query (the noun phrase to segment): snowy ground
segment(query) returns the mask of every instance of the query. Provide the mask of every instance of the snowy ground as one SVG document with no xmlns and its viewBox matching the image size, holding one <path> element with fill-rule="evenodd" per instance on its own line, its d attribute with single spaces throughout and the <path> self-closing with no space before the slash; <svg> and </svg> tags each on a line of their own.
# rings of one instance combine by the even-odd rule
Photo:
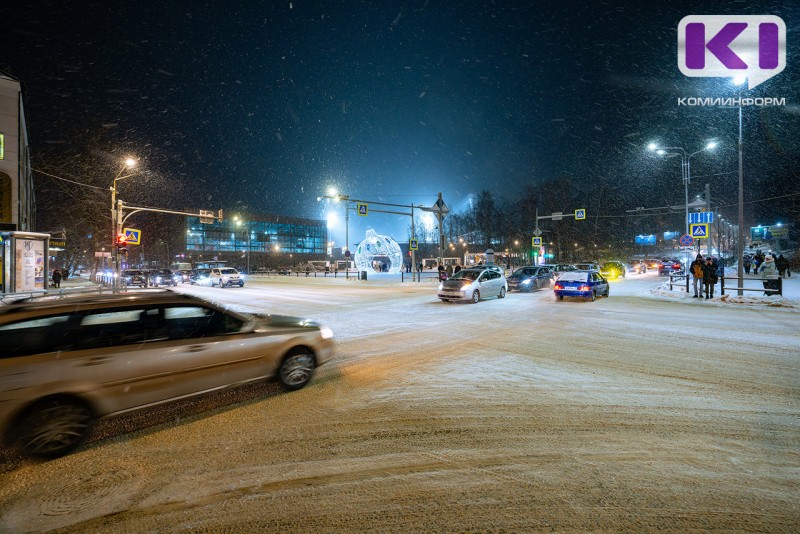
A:
<svg viewBox="0 0 800 534">
<path fill-rule="evenodd" d="M 58 530 L 62 532 L 287 531 L 320 532 L 357 531 L 663 531 L 720 530 L 796 532 L 800 516 L 800 277 L 785 280 L 786 298 L 752 296 L 705 301 L 662 288 L 664 280 L 650 273 L 613 283 L 608 300 L 556 302 L 550 292 L 512 295 L 475 304 L 444 304 L 435 299 L 435 284 L 400 283 L 396 277 L 376 275 L 365 281 L 324 278 L 271 278 L 251 281 L 242 289 L 184 287 L 180 290 L 229 303 L 233 308 L 303 315 L 332 326 L 339 344 L 337 360 L 320 369 L 310 387 L 285 395 L 271 385 L 253 386 L 100 424 L 94 439 L 75 454 L 49 462 L 36 462 L 5 455 L 0 466 L 0 532 Z"/>
</svg>

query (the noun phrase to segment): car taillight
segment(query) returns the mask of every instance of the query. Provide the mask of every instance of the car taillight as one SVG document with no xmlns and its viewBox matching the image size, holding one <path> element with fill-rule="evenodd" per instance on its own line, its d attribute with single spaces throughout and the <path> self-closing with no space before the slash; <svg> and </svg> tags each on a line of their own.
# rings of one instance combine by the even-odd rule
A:
<svg viewBox="0 0 800 534">
<path fill-rule="evenodd" d="M 561 284 L 555 284 L 554 289 L 562 289 L 565 287 Z"/>
<path fill-rule="evenodd" d="M 586 285 L 583 285 L 578 288 L 579 291 L 588 291 L 591 289 L 590 286 Z"/>
</svg>

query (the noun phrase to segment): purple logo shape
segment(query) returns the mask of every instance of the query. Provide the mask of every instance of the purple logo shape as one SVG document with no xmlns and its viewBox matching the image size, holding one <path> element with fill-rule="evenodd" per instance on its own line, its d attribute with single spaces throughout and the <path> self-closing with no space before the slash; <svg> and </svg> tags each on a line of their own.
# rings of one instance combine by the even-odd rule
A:
<svg viewBox="0 0 800 534">
<path fill-rule="evenodd" d="M 745 15 L 741 16 L 719 15 L 690 15 L 681 20 L 678 29 L 678 64 L 682 73 L 691 77 L 730 77 L 741 75 L 747 76 L 750 89 L 781 72 L 785 68 L 786 52 L 786 28 L 784 22 L 779 17 L 771 15 Z"/>
</svg>

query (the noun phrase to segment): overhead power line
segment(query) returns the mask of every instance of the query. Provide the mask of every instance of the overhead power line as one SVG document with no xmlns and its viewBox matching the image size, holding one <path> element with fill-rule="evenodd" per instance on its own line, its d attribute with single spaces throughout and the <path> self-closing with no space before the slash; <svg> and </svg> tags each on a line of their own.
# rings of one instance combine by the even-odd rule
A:
<svg viewBox="0 0 800 534">
<path fill-rule="evenodd" d="M 70 183 L 80 186 L 85 187 L 106 191 L 108 190 L 108 188 L 96 186 L 79 182 L 48 173 L 44 171 L 38 169 L 32 168 L 33 171 L 40 174 L 59 180 Z"/>
</svg>

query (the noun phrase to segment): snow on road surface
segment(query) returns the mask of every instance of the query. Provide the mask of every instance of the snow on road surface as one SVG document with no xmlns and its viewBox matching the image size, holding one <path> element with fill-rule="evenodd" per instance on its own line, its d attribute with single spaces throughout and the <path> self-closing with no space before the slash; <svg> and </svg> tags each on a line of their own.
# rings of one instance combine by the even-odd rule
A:
<svg viewBox="0 0 800 534">
<path fill-rule="evenodd" d="M 664 280 L 648 274 L 613 282 L 609 299 L 556 302 L 549 290 L 468 304 L 438 302 L 433 283 L 400 283 L 396 277 L 373 276 L 369 281 L 302 277 L 249 280 L 244 288 L 223 289 L 182 286 L 179 290 L 228 303 L 234 309 L 301 315 L 332 326 L 338 343 L 338 359 L 320 369 L 309 387 L 287 395 L 266 384 L 102 424 L 95 440 L 70 456 L 45 463 L 8 457 L 0 468 L 0 532 L 32 532 L 59 528 L 62 532 L 287 531 L 310 532 L 371 531 L 653 531 L 724 530 L 790 532 L 800 523 L 800 363 L 800 280 L 786 280 L 786 298 L 752 296 L 739 302 L 698 300 L 662 287 Z"/>
</svg>

